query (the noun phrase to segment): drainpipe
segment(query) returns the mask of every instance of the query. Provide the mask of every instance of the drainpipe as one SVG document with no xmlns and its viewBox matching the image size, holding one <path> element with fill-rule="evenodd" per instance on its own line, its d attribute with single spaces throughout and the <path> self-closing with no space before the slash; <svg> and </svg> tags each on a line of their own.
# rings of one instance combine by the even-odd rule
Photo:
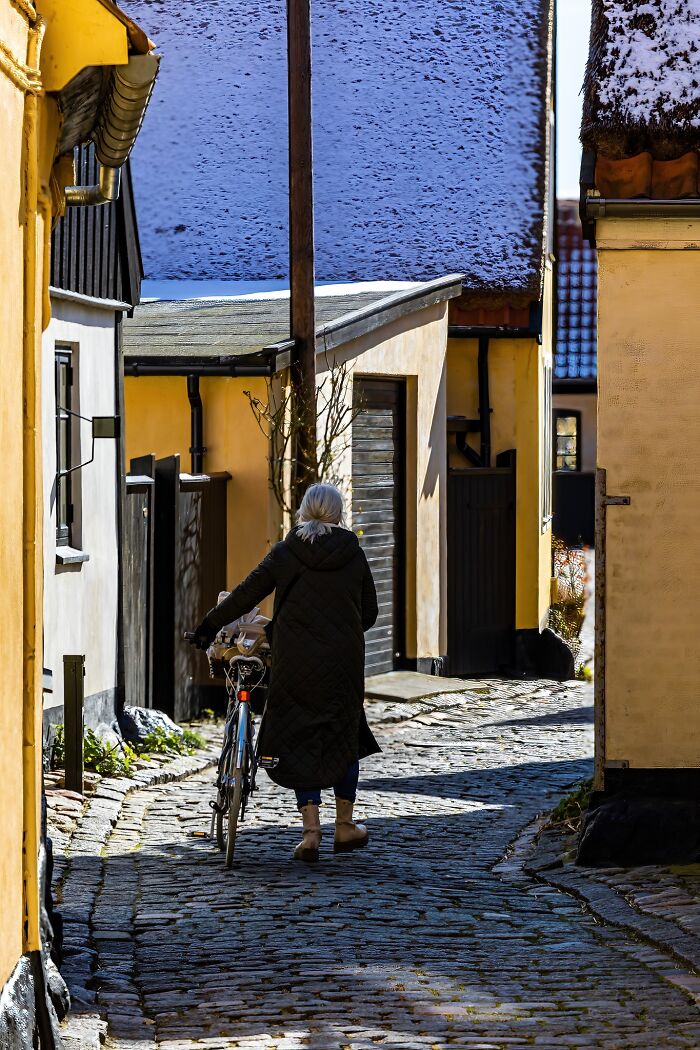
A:
<svg viewBox="0 0 700 1050">
<path fill-rule="evenodd" d="M 111 91 L 103 107 L 93 135 L 96 156 L 100 164 L 99 183 L 92 186 L 72 186 L 65 189 L 66 204 L 72 206 L 100 205 L 118 199 L 120 186 L 120 170 L 130 154 L 142 123 L 146 108 L 150 99 L 159 67 L 159 57 L 152 54 L 130 56 L 128 65 L 114 67 Z"/>
<path fill-rule="evenodd" d="M 199 378 L 198 374 L 188 374 L 187 379 L 187 392 L 191 410 L 191 446 L 189 450 L 191 455 L 191 473 L 196 475 L 203 473 L 204 454 L 207 450 L 203 443 L 203 406 L 200 391 Z"/>
<path fill-rule="evenodd" d="M 481 335 L 479 339 L 478 358 L 478 384 L 479 412 L 481 427 L 480 455 L 482 466 L 487 468 L 491 466 L 491 438 L 490 417 L 491 411 L 489 393 L 489 378 L 488 365 L 489 337 Z"/>
</svg>

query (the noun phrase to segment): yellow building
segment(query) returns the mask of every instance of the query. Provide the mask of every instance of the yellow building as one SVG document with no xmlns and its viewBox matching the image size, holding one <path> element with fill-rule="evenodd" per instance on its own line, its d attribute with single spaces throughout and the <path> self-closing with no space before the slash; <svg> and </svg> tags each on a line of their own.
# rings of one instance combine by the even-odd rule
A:
<svg viewBox="0 0 700 1050">
<path fill-rule="evenodd" d="M 595 5 L 584 114 L 583 218 L 598 253 L 597 609 L 595 807 L 582 840 L 582 861 L 697 860 L 700 855 L 697 800 L 700 794 L 700 716 L 697 696 L 700 677 L 700 639 L 698 606 L 700 517 L 696 505 L 700 467 L 698 404 L 700 397 L 700 215 L 698 169 L 700 98 L 697 89 L 696 49 L 678 46 L 685 32 L 698 39 L 697 18 L 661 11 L 643 28 L 621 4 L 614 13 L 600 0 Z M 646 61 L 651 53 L 665 57 L 658 65 Z"/>
<path fill-rule="evenodd" d="M 79 4 L 56 0 L 3 0 L 0 9 L 0 135 L 3 147 L 0 204 L 0 253 L 4 264 L 0 298 L 4 377 L 0 399 L 0 433 L 3 445 L 0 568 L 3 590 L 0 630 L 3 640 L 3 700 L 0 709 L 0 809 L 2 813 L 2 847 L 0 854 L 0 1043 L 4 1050 L 32 1046 L 53 1047 L 53 1010 L 46 1010 L 46 977 L 41 944 L 39 866 L 40 840 L 42 673 L 42 554 L 41 335 L 49 320 L 47 259 L 52 221 L 70 196 L 75 204 L 117 193 L 119 163 L 135 137 L 158 65 L 147 37 L 109 0 L 84 0 Z M 73 182 L 72 147 L 94 134 L 103 169 L 100 187 L 63 190 Z M 144 105 L 129 107 L 133 125 L 116 141 L 109 136 L 117 106 L 110 111 L 120 79 Z"/>
<path fill-rule="evenodd" d="M 325 431 L 324 407 L 332 376 L 344 374 L 335 406 L 346 413 L 347 429 L 333 444 L 332 465 L 326 475 L 345 490 L 348 524 L 357 531 L 375 573 L 380 592 L 381 617 L 367 637 L 367 672 L 379 673 L 403 666 L 430 672 L 446 653 L 446 382 L 447 302 L 461 291 L 459 274 L 432 282 L 394 287 L 363 285 L 321 288 L 317 300 L 317 361 L 321 442 Z M 256 423 L 246 391 L 265 404 L 287 387 L 289 295 L 142 303 L 124 325 L 126 460 L 140 459 L 137 472 L 142 473 L 144 455 L 156 458 L 156 518 L 170 458 L 180 454 L 180 483 L 191 490 L 202 473 L 226 484 L 225 561 L 219 575 L 211 574 L 205 590 L 175 585 L 174 602 L 186 601 L 190 626 L 215 602 L 219 589 L 238 583 L 282 536 L 290 521 L 270 492 L 268 465 L 273 452 L 267 430 Z M 196 705 L 195 691 L 206 688 L 206 681 L 188 683 L 181 671 L 174 678 L 175 700 L 171 712 L 178 718 Z M 175 634 L 175 665 L 182 669 L 189 650 L 180 633 L 168 627 L 167 635 Z M 169 640 L 156 636 L 156 664 L 162 667 Z M 211 564 L 212 548 L 202 543 L 200 565 Z M 166 567 L 159 575 L 159 590 L 174 571 Z M 173 699 L 157 693 L 156 704 L 168 708 Z M 168 544 L 156 528 L 155 550 Z M 170 617 L 166 601 L 158 620 Z M 192 523 L 185 523 L 192 544 Z"/>
</svg>

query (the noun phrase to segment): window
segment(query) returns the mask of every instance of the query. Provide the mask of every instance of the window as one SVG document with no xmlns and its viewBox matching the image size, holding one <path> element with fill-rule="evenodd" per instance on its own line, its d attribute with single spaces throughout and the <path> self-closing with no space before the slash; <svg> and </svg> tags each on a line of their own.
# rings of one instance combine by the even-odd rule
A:
<svg viewBox="0 0 700 1050">
<path fill-rule="evenodd" d="M 73 437 L 73 417 L 71 413 L 75 411 L 73 392 L 73 369 L 71 348 L 58 346 L 55 357 L 56 429 L 56 517 L 57 533 L 56 537 L 58 546 L 72 546 L 72 527 L 74 519 L 73 496 L 73 475 L 64 473 L 72 467 Z"/>
<path fill-rule="evenodd" d="M 557 410 L 554 415 L 555 419 L 554 435 L 555 445 L 555 470 L 560 471 L 580 471 L 580 437 L 581 421 L 580 412 L 569 410 Z"/>
</svg>

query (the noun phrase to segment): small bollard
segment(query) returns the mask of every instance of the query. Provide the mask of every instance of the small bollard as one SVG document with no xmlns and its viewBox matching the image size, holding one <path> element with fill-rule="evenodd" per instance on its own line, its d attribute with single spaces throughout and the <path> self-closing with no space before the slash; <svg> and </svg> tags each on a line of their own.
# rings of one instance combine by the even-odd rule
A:
<svg viewBox="0 0 700 1050">
<path fill-rule="evenodd" d="M 64 739 L 65 761 L 65 788 L 83 795 L 83 781 L 84 693 L 85 655 L 63 655 L 64 673 Z"/>
</svg>

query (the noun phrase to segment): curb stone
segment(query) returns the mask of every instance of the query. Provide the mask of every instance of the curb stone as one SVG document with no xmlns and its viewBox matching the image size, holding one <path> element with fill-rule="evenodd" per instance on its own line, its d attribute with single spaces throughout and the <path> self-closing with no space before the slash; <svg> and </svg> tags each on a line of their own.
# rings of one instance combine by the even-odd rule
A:
<svg viewBox="0 0 700 1050">
<path fill-rule="evenodd" d="M 63 917 L 64 964 L 61 972 L 71 994 L 72 1004 L 70 1013 L 61 1027 L 61 1035 L 65 1050 L 98 1050 L 106 1038 L 107 1024 L 100 1014 L 95 991 L 90 988 L 96 954 L 91 935 L 91 918 L 94 904 L 103 879 L 103 849 L 120 816 L 124 801 L 129 794 L 140 789 L 183 779 L 212 765 L 217 761 L 220 747 L 221 724 L 196 725 L 198 730 L 205 738 L 205 746 L 192 755 L 178 755 L 167 761 L 152 760 L 142 766 L 132 778 L 121 777 L 105 778 L 97 784 L 94 794 L 89 798 L 64 849 L 64 858 L 56 888 L 58 892 L 58 907 Z"/>
<path fill-rule="evenodd" d="M 690 979 L 683 980 L 679 974 L 678 982 L 700 1004 L 700 979 L 694 976 L 700 972 L 700 939 L 680 928 L 676 922 L 646 913 L 627 898 L 598 879 L 594 870 L 576 866 L 570 858 L 575 842 L 573 834 L 563 837 L 560 832 L 539 830 L 544 826 L 546 816 L 533 824 L 522 834 L 528 836 L 529 854 L 521 860 L 522 869 L 535 880 L 562 890 L 580 900 L 596 918 L 607 924 L 621 929 L 632 935 L 636 940 L 645 942 L 670 957 L 693 975 Z"/>
</svg>

